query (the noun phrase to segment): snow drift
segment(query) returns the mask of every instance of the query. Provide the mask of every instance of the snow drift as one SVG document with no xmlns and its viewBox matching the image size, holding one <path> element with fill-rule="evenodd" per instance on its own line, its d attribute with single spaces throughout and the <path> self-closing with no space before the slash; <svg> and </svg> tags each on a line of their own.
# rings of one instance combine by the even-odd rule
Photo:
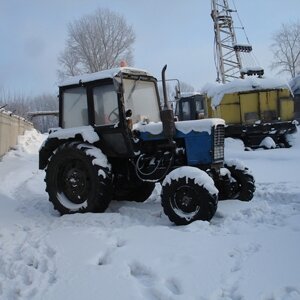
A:
<svg viewBox="0 0 300 300">
<path fill-rule="evenodd" d="M 44 171 L 38 170 L 38 150 L 45 137 L 31 130 L 19 139 L 19 145 L 0 161 L 0 299 L 10 300 L 95 299 L 167 299 L 200 299 L 293 300 L 300 299 L 300 178 L 299 174 L 300 152 L 300 134 L 293 136 L 294 147 L 287 149 L 262 150 L 244 152 L 240 140 L 226 139 L 226 159 L 239 159 L 249 166 L 256 180 L 257 190 L 254 199 L 248 203 L 232 200 L 220 202 L 217 213 L 210 223 L 199 221 L 186 226 L 174 226 L 162 212 L 159 195 L 159 185 L 146 203 L 112 202 L 106 213 L 68 215 L 60 217 L 53 209 L 44 190 Z"/>
</svg>

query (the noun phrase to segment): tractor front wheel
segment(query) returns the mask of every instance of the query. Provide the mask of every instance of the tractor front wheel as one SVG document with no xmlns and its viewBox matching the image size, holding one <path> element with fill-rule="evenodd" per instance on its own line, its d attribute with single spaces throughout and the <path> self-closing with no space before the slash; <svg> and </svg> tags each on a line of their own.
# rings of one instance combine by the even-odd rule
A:
<svg viewBox="0 0 300 300">
<path fill-rule="evenodd" d="M 182 167 L 173 171 L 167 176 L 162 185 L 162 205 L 165 213 L 169 218 L 173 222 L 177 225 L 185 225 L 197 220 L 209 221 L 215 214 L 217 208 L 218 196 L 217 198 L 218 192 L 214 185 L 213 181 L 205 172 L 193 167 Z"/>
</svg>

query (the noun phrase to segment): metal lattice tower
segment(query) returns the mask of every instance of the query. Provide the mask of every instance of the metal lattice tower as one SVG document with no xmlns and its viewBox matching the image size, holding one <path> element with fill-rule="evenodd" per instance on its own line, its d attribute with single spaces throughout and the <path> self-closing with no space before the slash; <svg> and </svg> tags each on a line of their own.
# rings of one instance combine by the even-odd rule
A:
<svg viewBox="0 0 300 300">
<path fill-rule="evenodd" d="M 238 44 L 236 39 L 235 28 L 233 24 L 232 12 L 237 12 L 236 10 L 230 9 L 227 0 L 211 0 L 211 14 L 214 24 L 215 46 L 215 61 L 217 73 L 217 81 L 224 83 L 228 82 L 236 78 L 240 78 L 246 75 L 263 75 L 263 69 L 259 68 L 259 67 L 243 69 L 242 63 L 241 54 L 245 53 L 249 53 L 253 50 L 251 45 L 244 45 Z"/>
</svg>

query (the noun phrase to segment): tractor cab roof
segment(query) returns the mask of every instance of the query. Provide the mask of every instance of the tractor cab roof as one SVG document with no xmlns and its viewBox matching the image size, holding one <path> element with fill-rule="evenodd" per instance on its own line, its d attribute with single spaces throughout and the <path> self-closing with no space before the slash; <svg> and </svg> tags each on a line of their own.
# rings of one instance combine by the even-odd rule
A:
<svg viewBox="0 0 300 300">
<path fill-rule="evenodd" d="M 66 86 L 79 84 L 96 81 L 104 79 L 112 79 L 116 77 L 120 77 L 122 74 L 132 76 L 145 76 L 154 78 L 156 80 L 151 74 L 144 70 L 128 67 L 118 67 L 120 68 L 115 68 L 107 70 L 101 71 L 95 73 L 83 74 L 71 77 L 69 77 L 60 83 L 59 86 L 62 87 Z"/>
</svg>

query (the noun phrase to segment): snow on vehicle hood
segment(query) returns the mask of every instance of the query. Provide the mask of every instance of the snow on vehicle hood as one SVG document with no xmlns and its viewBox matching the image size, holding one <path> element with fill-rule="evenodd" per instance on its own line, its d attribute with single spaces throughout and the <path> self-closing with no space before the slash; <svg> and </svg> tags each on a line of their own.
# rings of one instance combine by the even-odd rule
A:
<svg viewBox="0 0 300 300">
<path fill-rule="evenodd" d="M 225 84 L 217 83 L 208 83 L 202 88 L 201 92 L 207 94 L 207 96 L 212 98 L 211 106 L 214 108 L 218 106 L 222 100 L 225 94 L 235 93 L 240 92 L 252 91 L 264 89 L 279 89 L 283 88 L 291 90 L 289 85 L 287 81 L 273 78 L 264 78 L 248 77 L 243 79 L 237 79 L 231 82 Z"/>
<path fill-rule="evenodd" d="M 209 118 L 211 119 L 195 120 L 191 120 L 185 121 L 175 122 L 175 125 L 176 129 L 184 134 L 188 134 L 192 131 L 201 132 L 205 131 L 209 133 L 210 134 L 211 133 L 211 129 L 212 127 L 216 127 L 218 125 L 225 125 L 225 121 L 223 119 L 215 118 Z M 135 124 L 134 125 L 134 129 L 139 131 L 142 132 L 149 132 L 152 134 L 157 135 L 163 132 L 163 129 L 162 122 L 156 122 L 158 123 L 151 122 L 148 124 L 142 123 L 144 122 L 140 122 Z"/>
</svg>

